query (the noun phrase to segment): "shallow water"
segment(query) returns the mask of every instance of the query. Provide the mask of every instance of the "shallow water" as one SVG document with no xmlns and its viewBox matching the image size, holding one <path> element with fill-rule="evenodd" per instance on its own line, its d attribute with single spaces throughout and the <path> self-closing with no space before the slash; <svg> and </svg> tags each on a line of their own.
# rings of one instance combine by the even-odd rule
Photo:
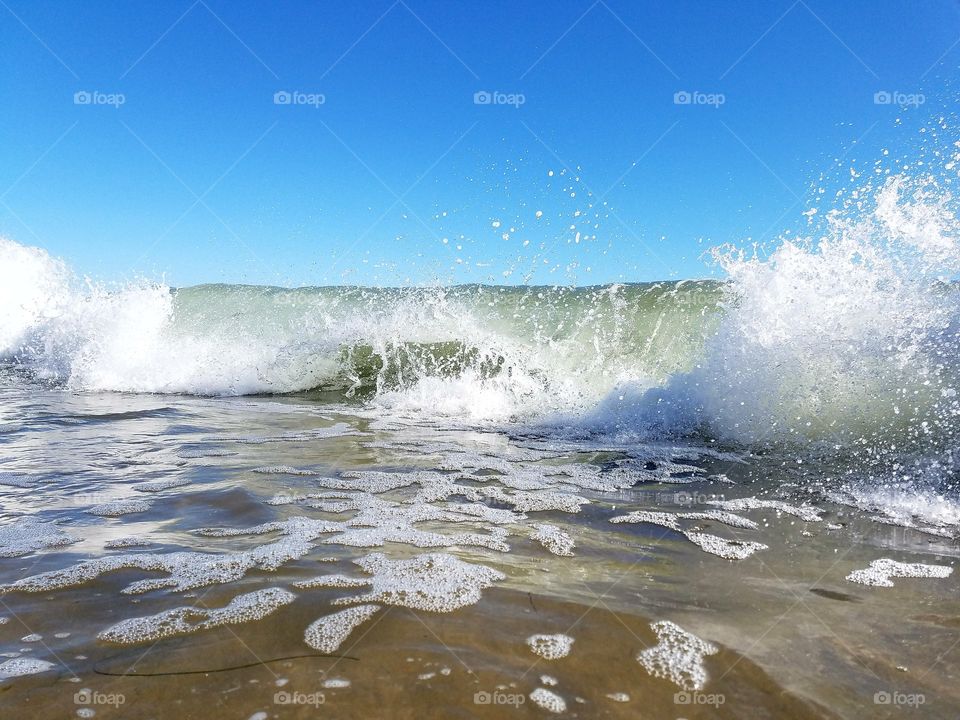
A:
<svg viewBox="0 0 960 720">
<path fill-rule="evenodd" d="M 958 554 L 953 527 L 916 521 L 924 530 L 875 522 L 876 511 L 843 503 L 836 484 L 811 481 L 839 468 L 802 467 L 775 453 L 759 456 L 707 443 L 617 445 L 609 440 L 563 440 L 510 426 L 481 429 L 311 396 L 216 398 L 66 392 L 7 376 L 0 386 L 0 529 L 20 531 L 2 538 L 0 658 L 35 658 L 53 664 L 44 672 L 0 680 L 0 712 L 47 717 L 233 717 L 315 717 L 318 711 L 337 717 L 545 717 L 552 713 L 534 701 L 538 687 L 560 696 L 570 717 L 946 717 L 960 707 L 960 606 L 957 576 L 892 578 L 893 587 L 866 586 L 845 579 L 879 558 L 952 567 Z M 296 596 L 262 617 L 154 638 L 147 623 L 124 644 L 96 637 L 122 621 L 189 607 L 188 621 L 195 624 L 241 595 L 271 587 Z M 670 621 L 717 650 L 685 661 L 707 679 L 695 689 L 684 677 L 656 677 L 636 658 L 659 642 L 651 623 Z M 421 568 L 402 578 L 374 575 L 375 585 L 300 587 L 295 584 L 317 576 L 344 575 L 360 583 L 372 576 L 354 562 L 379 552 L 392 562 L 438 553 L 503 574 L 473 586 L 460 565 L 443 565 L 439 576 Z M 345 606 L 334 602 L 371 592 L 382 609 L 354 629 L 334 652 L 322 653 L 305 642 L 306 627 Z M 638 510 L 682 514 L 722 510 L 714 501 L 739 498 L 778 499 L 803 518 L 770 508 L 735 509 L 740 529 L 712 517 L 672 518 L 676 530 L 649 522 L 609 522 Z M 40 575 L 124 554 L 142 558 L 121 568 L 70 581 Z M 574 639 L 568 656 L 542 660 L 524 642 L 532 635 L 560 633 Z M 720 538 L 721 550 L 742 549 L 725 541 L 766 545 L 741 560 L 727 560 L 692 543 L 699 532 Z M 216 572 L 206 572 L 197 554 L 158 572 L 146 560 L 181 551 L 233 558 Z M 236 535 L 200 534 L 204 528 L 244 529 L 293 518 L 329 522 L 310 534 L 289 524 Z M 554 526 L 547 536 L 573 542 L 572 555 L 556 555 L 530 535 L 542 524 Z M 184 588 L 135 584 L 170 577 Z M 131 536 L 143 545 L 107 548 L 107 544 Z M 271 552 L 244 566 L 243 553 L 267 552 Z M 30 519 L 57 524 L 39 534 Z M 330 679 L 350 681 L 347 687 L 323 687 Z"/>
</svg>

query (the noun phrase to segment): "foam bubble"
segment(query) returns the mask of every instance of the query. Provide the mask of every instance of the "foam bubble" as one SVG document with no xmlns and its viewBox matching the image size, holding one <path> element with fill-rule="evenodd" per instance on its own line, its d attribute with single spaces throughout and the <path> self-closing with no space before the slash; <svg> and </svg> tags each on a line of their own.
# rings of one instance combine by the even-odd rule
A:
<svg viewBox="0 0 960 720">
<path fill-rule="evenodd" d="M 340 678 L 331 678 L 323 681 L 321 686 L 326 689 L 341 689 L 351 687 L 351 680 Z"/>
<path fill-rule="evenodd" d="M 762 543 L 750 541 L 732 540 L 705 533 L 687 531 L 683 534 L 692 542 L 706 552 L 713 554 L 726 559 L 737 560 L 746 559 L 758 551 L 768 549 L 769 546 Z"/>
<path fill-rule="evenodd" d="M 555 660 L 565 657 L 570 653 L 573 643 L 575 642 L 573 638 L 563 634 L 537 634 L 527 638 L 526 643 L 534 654 L 548 660 Z"/>
<path fill-rule="evenodd" d="M 132 489 L 139 492 L 154 493 L 190 484 L 190 480 L 186 478 L 171 478 L 171 479 L 135 484 Z"/>
<path fill-rule="evenodd" d="M 315 476 L 319 474 L 315 471 L 307 469 L 302 469 L 283 465 L 281 466 L 270 466 L 253 468 L 252 472 L 259 474 L 273 475 L 277 474 L 299 476 Z"/>
<path fill-rule="evenodd" d="M 534 531 L 530 538 L 540 543 L 553 554 L 560 556 L 574 556 L 573 551 L 575 544 L 571 537 L 554 525 L 546 524 L 539 524 L 533 526 Z"/>
<path fill-rule="evenodd" d="M 530 700 L 539 707 L 552 713 L 559 714 L 566 712 L 567 707 L 566 702 L 562 697 L 551 691 L 541 687 L 532 691 L 529 695 Z"/>
<path fill-rule="evenodd" d="M 131 547 L 146 546 L 151 545 L 150 541 L 140 537 L 134 536 L 126 536 L 104 542 L 104 547 L 107 549 L 118 549 Z"/>
<path fill-rule="evenodd" d="M 449 612 L 478 602 L 481 598 L 481 591 L 495 582 L 507 579 L 504 574 L 486 566 L 467 563 L 453 556 L 440 553 L 425 554 L 408 560 L 391 561 L 380 553 L 374 553 L 354 562 L 364 570 L 373 575 L 371 581 L 372 589 L 370 593 L 360 596 L 335 600 L 335 604 L 347 604 L 355 602 L 375 602 L 434 612 Z"/>
<path fill-rule="evenodd" d="M 881 558 L 870 563 L 869 568 L 853 571 L 845 578 L 849 581 L 871 586 L 886 587 L 893 587 L 894 585 L 890 578 L 947 578 L 953 573 L 953 567 L 916 563 L 902 563 L 886 558 Z"/>
<path fill-rule="evenodd" d="M 52 523 L 41 522 L 33 518 L 22 517 L 16 519 L 14 523 L 0 528 L 0 556 L 5 558 L 22 556 L 34 551 L 48 548 L 61 547 L 77 542 L 77 539 L 73 537 Z"/>
<path fill-rule="evenodd" d="M 54 664 L 50 662 L 33 658 L 13 658 L 0 663 L 0 680 L 46 672 L 54 668 Z"/>
<path fill-rule="evenodd" d="M 337 651 L 352 631 L 371 617 L 382 608 L 378 605 L 370 604 L 356 606 L 328 615 L 317 620 L 306 628 L 304 637 L 306 644 L 322 653 L 333 653 Z"/>
<path fill-rule="evenodd" d="M 343 588 L 360 587 L 370 585 L 370 580 L 363 578 L 354 578 L 338 574 L 331 574 L 300 581 L 294 582 L 293 585 L 298 588 L 304 589 L 320 587 L 339 588 Z"/>
<path fill-rule="evenodd" d="M 700 512 L 681 513 L 677 516 L 684 519 L 699 520 L 711 520 L 725 524 L 732 527 L 754 530 L 758 529 L 758 524 L 749 519 L 733 513 L 716 510 L 709 510 Z"/>
<path fill-rule="evenodd" d="M 624 703 L 629 702 L 630 698 L 629 694 L 622 692 L 618 692 L 612 693 L 606 695 L 607 698 L 615 702 Z"/>
<path fill-rule="evenodd" d="M 116 517 L 124 515 L 144 512 L 150 509 L 151 505 L 149 502 L 140 500 L 119 500 L 96 505 L 91 507 L 86 510 L 87 513 L 99 516 L 108 517 Z"/>
<path fill-rule="evenodd" d="M 777 512 L 795 516 L 807 522 L 820 522 L 822 510 L 812 506 L 794 506 L 778 500 L 765 500 L 752 497 L 729 500 L 707 500 L 708 503 L 731 511 L 758 509 L 771 509 Z"/>
<path fill-rule="evenodd" d="M 235 597 L 224 608 L 212 609 L 193 607 L 179 607 L 155 615 L 128 619 L 114 625 L 98 634 L 98 639 L 121 644 L 133 644 L 155 641 L 175 634 L 187 634 L 230 624 L 237 624 L 261 619 L 295 600 L 295 595 L 281 588 L 267 588 Z"/>
<path fill-rule="evenodd" d="M 705 518 L 726 521 L 730 521 L 737 526 L 749 526 L 750 521 L 734 515 L 725 515 L 716 516 L 706 513 L 686 513 L 676 514 L 642 510 L 609 519 L 611 523 L 647 523 L 662 526 L 679 533 L 706 552 L 731 560 L 743 560 L 758 551 L 768 549 L 767 545 L 757 542 L 723 538 L 715 535 L 682 528 L 678 519 L 701 519 Z"/>
<path fill-rule="evenodd" d="M 312 548 L 310 542 L 323 532 L 329 532 L 328 524 L 303 518 L 293 518 L 286 522 L 270 524 L 241 531 L 210 531 L 215 536 L 232 536 L 258 531 L 267 532 L 280 530 L 291 537 L 246 551 L 220 554 L 189 552 L 125 554 L 92 559 L 58 570 L 50 571 L 18 580 L 4 587 L 8 591 L 42 592 L 85 583 L 109 572 L 127 568 L 167 572 L 170 577 L 137 581 L 126 587 L 122 592 L 132 594 L 163 588 L 170 588 L 181 591 L 208 585 L 228 583 L 241 578 L 252 569 L 274 570 L 286 562 L 306 555 Z"/>
<path fill-rule="evenodd" d="M 703 662 L 704 656 L 716 654 L 719 650 L 714 644 L 703 640 L 686 631 L 671 621 L 658 621 L 650 625 L 660 641 L 657 645 L 642 651 L 637 657 L 638 662 L 654 677 L 668 679 L 687 691 L 700 690 L 706 682 L 707 674 Z"/>
</svg>

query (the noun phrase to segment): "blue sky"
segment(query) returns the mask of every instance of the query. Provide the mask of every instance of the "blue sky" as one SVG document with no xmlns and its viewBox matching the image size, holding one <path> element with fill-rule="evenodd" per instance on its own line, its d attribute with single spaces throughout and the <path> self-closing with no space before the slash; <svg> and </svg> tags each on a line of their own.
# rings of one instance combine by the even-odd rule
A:
<svg viewBox="0 0 960 720">
<path fill-rule="evenodd" d="M 1 0 L 0 5 L 0 96 L 0 234 L 66 258 L 79 272 L 103 279 L 162 278 L 176 286 L 216 281 L 279 284 L 517 282 L 587 284 L 711 275 L 701 255 L 713 243 L 769 240 L 800 223 L 818 185 L 841 183 L 850 164 L 870 164 L 886 149 L 907 155 L 930 119 L 955 110 L 954 81 L 960 61 L 960 7 L 956 2 L 783 0 L 640 2 L 461 2 L 449 0 L 278 3 L 176 0 L 160 3 Z M 876 104 L 877 91 L 924 97 L 923 105 Z M 491 103 L 475 103 L 476 92 L 501 92 Z M 289 105 L 274 102 L 277 92 L 299 93 Z M 701 93 L 686 104 L 674 102 L 677 92 Z"/>
</svg>

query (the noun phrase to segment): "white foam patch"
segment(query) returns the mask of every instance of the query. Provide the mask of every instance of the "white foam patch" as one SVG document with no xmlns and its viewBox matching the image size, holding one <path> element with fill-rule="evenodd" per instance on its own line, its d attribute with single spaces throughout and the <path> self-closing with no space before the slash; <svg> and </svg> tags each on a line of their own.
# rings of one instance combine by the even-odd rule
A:
<svg viewBox="0 0 960 720">
<path fill-rule="evenodd" d="M 338 588 L 344 588 L 361 587 L 370 585 L 370 580 L 365 578 L 355 578 L 339 574 L 331 574 L 300 581 L 294 582 L 293 585 L 298 588 L 304 589 L 321 587 Z"/>
<path fill-rule="evenodd" d="M 508 511 L 498 510 L 479 505 L 460 504 L 450 505 L 442 508 L 427 504 L 409 505 L 386 500 L 370 495 L 355 498 L 357 514 L 351 519 L 340 524 L 340 534 L 322 541 L 326 543 L 358 547 L 379 547 L 388 542 L 402 543 L 424 548 L 449 547 L 464 545 L 478 546 L 506 553 L 510 548 L 504 541 L 508 531 L 497 527 L 486 527 L 488 534 L 470 533 L 443 534 L 414 527 L 416 523 L 432 522 L 441 523 L 475 523 L 482 521 L 498 524 L 513 522 L 520 517 Z"/>
<path fill-rule="evenodd" d="M 558 685 L 558 681 L 555 677 L 547 675 L 541 675 L 540 678 L 541 684 L 552 687 Z"/>
<path fill-rule="evenodd" d="M 573 638 L 563 634 L 537 634 L 527 638 L 526 643 L 533 653 L 547 660 L 556 660 L 567 656 L 571 651 L 573 643 L 575 642 Z"/>
<path fill-rule="evenodd" d="M 758 551 L 768 549 L 767 545 L 757 542 L 723 538 L 715 535 L 682 528 L 678 519 L 711 519 L 732 524 L 749 527 L 750 521 L 740 522 L 743 518 L 730 514 L 714 515 L 710 513 L 687 513 L 675 514 L 652 511 L 635 511 L 625 515 L 617 516 L 610 519 L 610 523 L 645 523 L 658 525 L 679 533 L 706 552 L 731 560 L 741 560 L 751 556 Z"/>
<path fill-rule="evenodd" d="M 281 607 L 294 601 L 296 596 L 288 591 L 278 588 L 267 588 L 235 597 L 230 603 L 222 608 L 212 609 L 193 607 L 179 607 L 155 615 L 129 619 L 116 624 L 98 634 L 100 640 L 122 644 L 134 644 L 154 641 L 173 635 L 187 634 L 230 624 L 237 624 L 262 619 Z"/>
<path fill-rule="evenodd" d="M 705 533 L 685 531 L 684 535 L 692 542 L 706 552 L 716 555 L 725 559 L 736 560 L 742 560 L 748 558 L 758 551 L 768 549 L 768 546 L 762 543 L 750 541 L 732 540 Z"/>
<path fill-rule="evenodd" d="M 118 517 L 124 515 L 144 512 L 150 509 L 151 505 L 149 502 L 141 500 L 118 500 L 110 502 L 96 505 L 91 507 L 85 511 L 89 514 L 106 517 Z"/>
<path fill-rule="evenodd" d="M 517 490 L 508 496 L 508 502 L 513 505 L 516 512 L 531 512 L 558 511 L 570 513 L 578 513 L 582 505 L 589 504 L 589 500 L 573 494 L 544 491 L 521 491 Z"/>
<path fill-rule="evenodd" d="M 186 478 L 171 478 L 171 479 L 149 482 L 141 483 L 134 485 L 132 489 L 139 492 L 154 493 L 190 484 L 190 481 Z"/>
<path fill-rule="evenodd" d="M 127 536 L 107 541 L 103 544 L 106 549 L 119 549 L 131 547 L 147 546 L 151 544 L 150 541 L 140 537 L 132 536 Z"/>
<path fill-rule="evenodd" d="M 321 533 L 339 533 L 334 537 L 324 539 L 324 543 L 358 547 L 378 547 L 390 542 L 409 544 L 419 547 L 451 547 L 461 545 L 479 546 L 506 553 L 510 548 L 504 541 L 508 531 L 498 528 L 488 528 L 489 534 L 467 533 L 443 534 L 414 528 L 414 523 L 429 522 L 455 523 L 484 521 L 501 524 L 524 518 L 510 512 L 476 505 L 460 504 L 440 508 L 430 505 L 410 505 L 382 499 L 369 494 L 357 494 L 336 503 L 335 512 L 358 510 L 352 519 L 341 522 L 311 520 L 307 518 L 294 518 L 283 523 L 273 522 L 246 529 L 204 529 L 197 531 L 201 534 L 220 537 L 271 532 L 281 529 L 294 520 L 315 529 L 314 537 Z M 271 500 L 272 504 L 286 504 L 297 499 L 278 497 Z"/>
<path fill-rule="evenodd" d="M 606 695 L 607 698 L 615 702 L 626 703 L 630 701 L 630 697 L 629 694 L 622 692 L 618 692 L 612 693 Z"/>
<path fill-rule="evenodd" d="M 677 517 L 685 519 L 714 521 L 722 523 L 732 527 L 754 530 L 758 529 L 758 524 L 750 519 L 732 513 L 719 510 L 709 510 L 701 512 L 695 512 L 679 513 Z"/>
<path fill-rule="evenodd" d="M 590 503 L 588 499 L 579 496 L 568 492 L 558 492 L 546 490 L 536 490 L 530 491 L 522 490 L 514 491 L 509 493 L 498 487 L 492 486 L 475 487 L 455 485 L 450 488 L 450 494 L 459 494 L 474 502 L 482 502 L 486 499 L 512 506 L 516 513 L 555 511 L 574 513 L 578 513 L 582 505 Z M 498 481 L 503 479 L 499 476 Z"/>
<path fill-rule="evenodd" d="M 392 561 L 380 553 L 374 553 L 354 562 L 365 571 L 373 575 L 371 582 L 372 588 L 370 593 L 360 596 L 335 600 L 335 604 L 347 604 L 355 602 L 374 602 L 433 612 L 449 612 L 478 602 L 481 598 L 481 591 L 496 582 L 506 579 L 504 574 L 486 566 L 467 563 L 451 555 L 439 553 L 424 554 L 412 559 Z"/>
<path fill-rule="evenodd" d="M 543 687 L 534 689 L 529 695 L 530 700 L 539 707 L 552 713 L 559 714 L 566 712 L 567 707 L 566 702 L 561 696 Z"/>
<path fill-rule="evenodd" d="M 331 678 L 323 681 L 322 687 L 326 689 L 341 689 L 351 687 L 351 681 L 343 678 Z"/>
<path fill-rule="evenodd" d="M 849 581 L 871 586 L 886 587 L 894 587 L 891 578 L 947 578 L 953 573 L 953 567 L 915 563 L 901 563 L 885 557 L 872 562 L 868 568 L 854 571 L 845 578 Z"/>
<path fill-rule="evenodd" d="M 0 664 L 0 680 L 11 678 L 37 674 L 49 671 L 55 667 L 53 663 L 46 661 L 33 658 L 18 658 L 20 657 L 7 660 Z"/>
<path fill-rule="evenodd" d="M 322 653 L 335 653 L 354 629 L 371 618 L 382 607 L 374 604 L 366 604 L 349 608 L 318 619 L 306 628 L 304 637 L 306 644 Z"/>
<path fill-rule="evenodd" d="M 252 472 L 259 474 L 276 475 L 309 476 L 315 476 L 319 474 L 315 471 L 307 469 L 302 469 L 289 466 L 283 465 L 281 466 L 270 466 L 253 468 Z"/>
<path fill-rule="evenodd" d="M 52 523 L 43 522 L 30 518 L 19 517 L 14 519 L 13 524 L 0 528 L 0 556 L 5 558 L 22 556 L 34 551 L 48 548 L 61 547 L 77 542 L 77 538 L 73 537 Z"/>
<path fill-rule="evenodd" d="M 708 500 L 707 503 L 732 511 L 738 511 L 758 509 L 767 509 L 797 517 L 807 522 L 821 522 L 823 509 L 808 505 L 794 506 L 778 500 L 765 500 L 752 497 L 729 500 Z"/>
<path fill-rule="evenodd" d="M 640 510 L 631 512 L 625 515 L 617 516 L 610 519 L 610 522 L 615 524 L 626 523 L 643 523 L 654 524 L 674 530 L 678 532 L 683 532 L 677 520 L 677 516 L 670 513 Z"/>
<path fill-rule="evenodd" d="M 238 452 L 223 449 L 213 448 L 182 448 L 176 453 L 178 457 L 185 459 L 196 459 L 208 457 L 225 457 L 234 455 Z"/>
<path fill-rule="evenodd" d="M 530 538 L 540 543 L 545 548 L 552 553 L 559 556 L 574 556 L 573 551 L 575 544 L 571 537 L 559 528 L 553 525 L 547 524 L 539 524 L 533 526 L 534 531 Z"/>
<path fill-rule="evenodd" d="M 637 657 L 638 662 L 654 677 L 668 679 L 687 691 L 701 690 L 707 680 L 707 673 L 703 663 L 704 656 L 716 654 L 719 650 L 715 645 L 699 638 L 670 621 L 661 621 L 650 624 L 659 641 L 658 645 L 642 651 Z"/>
<path fill-rule="evenodd" d="M 136 581 L 121 591 L 127 594 L 141 593 L 162 588 L 182 591 L 213 584 L 225 584 L 239 579 L 252 569 L 274 570 L 289 561 L 306 555 L 312 548 L 310 542 L 324 532 L 330 532 L 329 523 L 301 518 L 292 518 L 287 521 L 267 524 L 243 530 L 208 530 L 209 535 L 221 537 L 278 531 L 286 534 L 287 538 L 246 551 L 218 554 L 190 552 L 125 554 L 93 559 L 66 568 L 23 578 L 8 585 L 2 589 L 30 592 L 42 592 L 81 584 L 92 580 L 103 574 L 121 569 L 136 569 L 167 572 L 169 577 Z"/>
</svg>

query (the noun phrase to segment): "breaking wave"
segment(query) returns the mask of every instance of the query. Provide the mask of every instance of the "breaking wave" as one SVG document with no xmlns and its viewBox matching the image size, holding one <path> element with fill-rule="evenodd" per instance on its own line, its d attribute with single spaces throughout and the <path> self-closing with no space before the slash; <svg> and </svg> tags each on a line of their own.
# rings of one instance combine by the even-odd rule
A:
<svg viewBox="0 0 960 720">
<path fill-rule="evenodd" d="M 784 241 L 765 257 L 726 246 L 712 251 L 729 280 L 614 285 L 588 288 L 467 286 L 447 288 L 299 288 L 214 285 L 175 289 L 146 281 L 112 289 L 77 278 L 64 263 L 41 250 L 0 239 L 0 359 L 35 378 L 76 390 L 225 395 L 327 391 L 397 411 L 461 418 L 469 422 L 530 421 L 574 433 L 606 433 L 647 436 L 699 433 L 728 443 L 805 442 L 876 447 L 885 443 L 952 447 L 958 413 L 957 360 L 960 355 L 958 294 L 952 282 L 960 270 L 960 235 L 950 193 L 933 179 L 911 180 L 899 175 L 863 189 L 821 221 L 817 237 Z"/>
</svg>

